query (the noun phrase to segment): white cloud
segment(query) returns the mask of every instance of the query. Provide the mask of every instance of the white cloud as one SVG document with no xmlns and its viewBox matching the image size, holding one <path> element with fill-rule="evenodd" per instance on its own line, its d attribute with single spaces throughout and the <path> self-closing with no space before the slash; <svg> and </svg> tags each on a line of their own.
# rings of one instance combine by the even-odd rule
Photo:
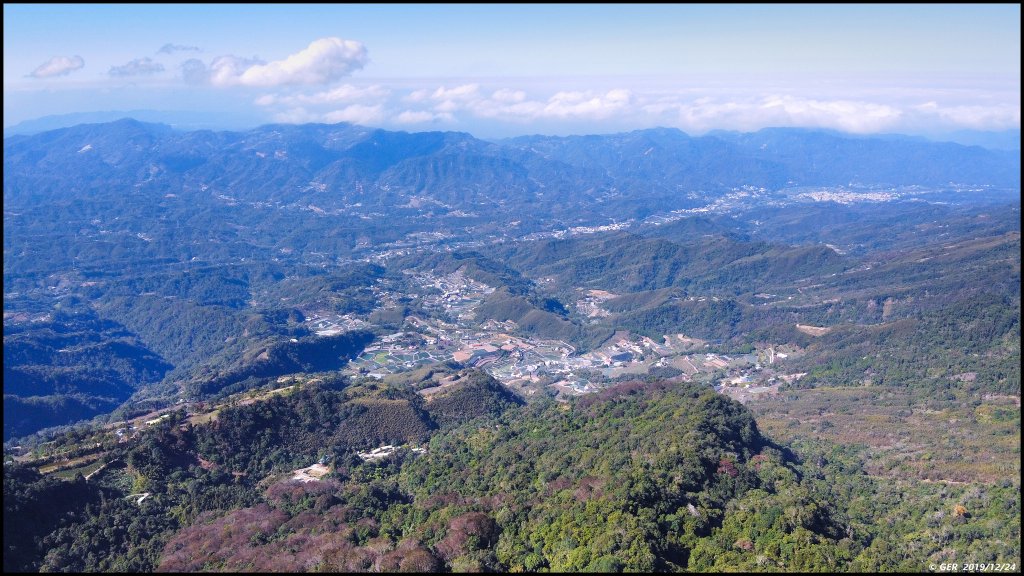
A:
<svg viewBox="0 0 1024 576">
<path fill-rule="evenodd" d="M 366 49 L 361 42 L 333 37 L 315 40 L 305 49 L 282 60 L 248 66 L 243 69 L 234 68 L 228 73 L 213 76 L 211 80 L 218 85 L 272 86 L 328 84 L 348 75 L 355 70 L 361 69 L 368 61 Z"/>
<path fill-rule="evenodd" d="M 358 124 L 373 124 L 378 123 L 384 119 L 383 105 L 378 105 L 370 106 L 358 104 L 352 104 L 342 109 L 336 110 L 326 113 L 323 117 L 324 121 L 329 123 L 348 122 Z"/>
<path fill-rule="evenodd" d="M 765 95 L 727 96 L 691 98 L 661 96 L 641 103 L 636 108 L 638 113 L 652 122 L 671 125 L 690 132 L 702 133 L 712 129 L 757 130 L 766 127 L 804 127 L 833 129 L 854 133 L 871 133 L 891 130 L 899 126 L 905 119 L 905 112 L 897 104 L 885 104 L 863 100 L 812 98 L 782 94 Z"/>
<path fill-rule="evenodd" d="M 922 117 L 923 124 L 936 123 L 944 124 L 959 128 L 964 128 L 976 130 L 1002 130 L 1009 126 L 1020 126 L 1020 108 L 1019 104 L 1015 106 L 1006 104 L 1000 105 L 962 105 L 942 106 L 934 101 L 929 101 L 913 108 L 912 112 Z"/>
<path fill-rule="evenodd" d="M 701 132 L 718 127 L 723 128 L 747 130 L 766 126 L 759 121 L 752 121 L 756 105 L 749 103 L 725 102 L 717 103 L 704 98 L 689 104 L 676 104 L 664 110 L 669 111 L 674 111 L 677 116 L 671 124 L 685 130 Z M 653 108 L 660 108 L 662 104 L 655 104 Z"/>
<path fill-rule="evenodd" d="M 353 104 L 343 108 L 322 112 L 311 111 L 301 106 L 294 107 L 274 114 L 273 118 L 276 122 L 297 124 L 306 123 L 333 123 L 346 122 L 367 125 L 380 123 L 385 119 L 386 113 L 383 105 L 373 105 Z"/>
<path fill-rule="evenodd" d="M 524 90 L 504 88 L 491 91 L 489 96 L 485 96 L 479 84 L 471 83 L 450 88 L 441 86 L 431 92 L 423 89 L 414 91 L 403 98 L 404 102 L 415 104 L 433 103 L 428 110 L 409 109 L 394 117 L 395 122 L 410 123 L 453 119 L 461 112 L 480 118 L 520 122 L 544 119 L 604 119 L 628 109 L 632 102 L 633 96 L 629 90 L 616 89 L 601 93 L 589 91 L 564 91 L 555 93 L 546 100 L 530 100 Z"/>
<path fill-rule="evenodd" d="M 121 66 L 115 66 L 110 68 L 108 75 L 116 77 L 123 77 L 145 75 L 161 72 L 165 70 L 163 65 L 147 57 L 143 58 L 135 59 Z"/>
<path fill-rule="evenodd" d="M 402 99 L 408 102 L 421 102 L 429 98 L 431 93 L 428 89 L 420 89 L 412 92 Z"/>
<path fill-rule="evenodd" d="M 66 75 L 78 70 L 84 67 L 84 61 L 81 57 L 77 56 L 65 57 L 61 56 L 55 57 L 40 65 L 27 76 L 35 78 L 47 78 Z"/>
<path fill-rule="evenodd" d="M 450 112 L 463 107 L 469 110 L 475 116 L 502 120 L 529 121 L 544 119 L 604 119 L 627 110 L 633 99 L 632 92 L 624 89 L 616 89 L 601 93 L 595 93 L 591 91 L 564 91 L 555 93 L 545 101 L 527 99 L 525 92 L 518 90 L 501 89 L 494 92 L 489 98 L 476 100 L 461 106 L 453 100 L 447 100 L 436 106 L 434 110 Z"/>
<path fill-rule="evenodd" d="M 768 118 L 777 118 L 789 126 L 808 126 L 832 128 L 855 133 L 868 133 L 886 130 L 898 122 L 902 114 L 900 110 L 888 105 L 861 101 L 841 100 L 828 101 L 787 96 L 771 96 L 764 99 L 760 106 L 760 110 L 766 112 Z"/>
<path fill-rule="evenodd" d="M 227 86 L 237 84 L 237 78 L 249 68 L 265 63 L 255 58 L 248 59 L 230 55 L 215 57 L 208 67 L 203 61 L 194 58 L 186 60 L 181 64 L 182 76 L 187 83 L 194 84 L 212 84 L 218 86 Z"/>
<path fill-rule="evenodd" d="M 454 119 L 452 114 L 448 113 L 437 113 L 426 111 L 405 110 L 392 118 L 392 121 L 399 124 L 417 124 L 442 121 L 451 121 Z"/>
<path fill-rule="evenodd" d="M 344 84 L 333 89 L 312 94 L 282 95 L 267 94 L 257 99 L 256 104 L 263 106 L 267 106 L 279 104 L 289 106 L 293 106 L 301 104 L 318 105 L 377 100 L 388 97 L 392 91 L 379 85 L 375 85 L 364 87 L 359 87 L 348 84 Z"/>
<path fill-rule="evenodd" d="M 464 104 L 457 102 L 453 100 L 445 100 L 434 106 L 434 110 L 440 112 L 449 113 L 454 112 L 465 107 Z"/>
<path fill-rule="evenodd" d="M 533 85 L 528 89 L 471 82 L 430 87 L 368 86 L 342 85 L 313 93 L 267 94 L 255 100 L 259 106 L 284 109 L 278 115 L 278 120 L 330 122 L 343 121 L 374 125 L 395 126 L 438 124 L 466 128 L 481 120 L 492 130 L 519 131 L 511 125 L 530 125 L 532 130 L 578 131 L 600 123 L 600 130 L 672 126 L 696 135 L 715 129 L 754 131 L 767 127 L 796 127 L 823 128 L 863 134 L 886 132 L 920 133 L 936 129 L 960 129 L 997 130 L 1020 125 L 1019 99 L 992 92 L 895 87 L 890 89 L 883 86 L 857 91 L 843 85 L 818 84 L 813 87 L 774 85 L 770 87 L 719 85 L 669 87 L 665 85 L 567 89 L 559 90 Z"/>
<path fill-rule="evenodd" d="M 431 96 L 434 100 L 449 101 L 457 100 L 462 101 L 474 100 L 479 98 L 479 84 L 466 84 L 450 89 L 443 87 L 437 88 Z"/>
<path fill-rule="evenodd" d="M 309 94 L 298 93 L 286 94 L 266 94 L 253 101 L 258 106 L 281 109 L 274 115 L 277 121 L 295 123 L 322 122 L 327 123 L 349 122 L 359 124 L 378 124 L 392 113 L 386 107 L 386 102 L 392 91 L 379 85 L 373 85 L 362 87 L 349 84 L 344 84 L 330 89 Z"/>
<path fill-rule="evenodd" d="M 187 51 L 201 51 L 199 47 L 195 46 L 187 45 L 180 45 L 171 43 L 167 43 L 158 50 L 156 54 L 172 54 L 176 52 Z"/>
<path fill-rule="evenodd" d="M 216 86 L 229 86 L 241 84 L 239 78 L 248 70 L 264 63 L 256 58 L 250 59 L 242 58 L 231 55 L 216 57 L 211 63 L 207 71 L 207 78 L 210 83 Z"/>
<path fill-rule="evenodd" d="M 526 94 L 523 90 L 500 89 L 492 93 L 491 99 L 497 102 L 517 103 L 526 100 Z"/>
<path fill-rule="evenodd" d="M 368 61 L 367 51 L 363 44 L 357 41 L 332 37 L 314 40 L 307 48 L 280 60 L 267 62 L 254 58 L 244 58 L 232 55 L 224 55 L 213 59 L 209 66 L 197 59 L 189 59 L 182 64 L 183 79 L 191 83 L 207 83 L 220 87 L 240 86 L 261 87 L 274 87 L 304 85 L 322 85 L 329 84 L 363 67 Z M 274 96 L 267 96 L 265 101 L 273 102 Z"/>
<path fill-rule="evenodd" d="M 589 92 L 560 92 L 551 97 L 539 116 L 549 118 L 553 117 L 558 118 L 579 117 L 599 119 L 603 119 L 617 112 L 621 111 L 629 105 L 631 97 L 631 91 L 620 89 L 610 91 L 603 95 L 594 95 Z"/>
</svg>

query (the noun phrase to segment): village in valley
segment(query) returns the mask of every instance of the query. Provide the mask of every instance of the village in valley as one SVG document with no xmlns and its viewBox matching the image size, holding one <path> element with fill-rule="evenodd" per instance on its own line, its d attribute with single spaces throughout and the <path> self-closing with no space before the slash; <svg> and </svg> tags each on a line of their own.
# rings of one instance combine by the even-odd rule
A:
<svg viewBox="0 0 1024 576">
<path fill-rule="evenodd" d="M 481 369 L 524 397 L 544 392 L 559 399 L 594 392 L 615 381 L 642 376 L 659 369 L 680 379 L 705 381 L 743 403 L 761 394 L 776 392 L 780 384 L 801 375 L 776 373 L 775 362 L 794 352 L 770 347 L 735 356 L 713 352 L 710 343 L 681 334 L 667 334 L 658 340 L 626 331 L 617 331 L 596 349 L 580 353 L 568 342 L 524 336 L 514 321 L 477 320 L 475 310 L 495 288 L 470 278 L 460 270 L 446 275 L 406 271 L 408 285 L 403 288 L 403 296 L 416 298 L 428 315 L 409 315 L 400 330 L 377 339 L 342 370 L 349 375 L 381 378 L 432 364 L 450 362 Z M 352 314 L 311 313 L 307 321 L 318 335 L 331 335 L 371 325 L 364 319 Z M 579 290 L 575 309 L 586 317 L 599 318 L 610 314 L 601 304 L 617 295 L 603 290 Z M 398 296 L 379 283 L 373 288 L 378 299 L 393 306 Z"/>
<path fill-rule="evenodd" d="M 679 334 L 665 334 L 659 340 L 620 329 L 593 350 L 582 352 L 568 342 L 526 336 L 513 321 L 478 320 L 476 310 L 496 289 L 469 277 L 461 269 L 449 274 L 406 271 L 400 287 L 381 280 L 371 288 L 385 311 L 399 306 L 401 301 L 416 300 L 423 314 L 406 316 L 400 330 L 377 338 L 341 370 L 344 375 L 382 379 L 432 365 L 444 364 L 480 369 L 523 397 L 545 394 L 559 401 L 598 391 L 617 382 L 654 375 L 671 380 L 706 382 L 720 393 L 744 403 L 778 391 L 780 386 L 800 378 L 803 374 L 786 374 L 776 362 L 802 351 L 792 346 L 767 346 L 742 354 L 720 352 L 713 343 Z M 184 422 L 195 425 L 215 420 L 223 407 L 245 405 L 295 391 L 303 382 L 315 383 L 318 379 L 283 375 L 270 387 L 234 394 L 214 403 L 180 399 L 172 406 L 123 421 L 108 424 L 71 450 L 42 445 L 27 453 L 16 446 L 11 456 L 40 464 L 43 471 L 67 477 L 77 471 L 90 475 L 104 468 L 101 457 L 112 446 L 136 440 L 144 430 L 160 425 L 177 411 L 182 411 Z M 311 332 L 323 337 L 374 327 L 368 315 L 320 313 L 311 311 L 304 319 Z M 619 295 L 607 291 L 579 289 L 573 307 L 582 317 L 596 320 L 611 314 L 602 304 Z M 329 461 L 325 459 L 291 472 L 292 480 L 303 482 L 319 481 L 331 470 Z M 423 454 L 423 447 L 386 445 L 357 454 L 365 462 L 374 462 L 387 458 L 400 449 Z M 453 378 L 444 378 L 434 386 L 417 391 L 427 398 L 453 384 Z M 820 328 L 797 325 L 799 330 L 811 333 Z M 134 494 L 142 505 L 142 494 Z"/>
</svg>

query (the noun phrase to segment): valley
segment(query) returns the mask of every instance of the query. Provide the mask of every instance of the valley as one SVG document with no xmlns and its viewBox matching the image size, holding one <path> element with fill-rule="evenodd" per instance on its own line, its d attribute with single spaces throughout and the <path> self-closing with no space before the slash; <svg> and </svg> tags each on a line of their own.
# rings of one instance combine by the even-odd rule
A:
<svg viewBox="0 0 1024 576">
<path fill-rule="evenodd" d="M 39 511 L 5 555 L 5 570 L 394 570 L 685 570 L 752 569 L 910 570 L 969 554 L 994 563 L 1019 561 L 1020 236 L 1019 157 L 978 148 L 855 138 L 800 130 L 690 137 L 676 130 L 647 130 L 588 138 L 528 137 L 488 143 L 461 133 L 399 133 L 348 125 L 269 126 L 238 133 L 184 133 L 128 120 L 5 139 L 4 269 L 5 516 Z M 932 159 L 901 171 L 911 157 Z"/>
</svg>

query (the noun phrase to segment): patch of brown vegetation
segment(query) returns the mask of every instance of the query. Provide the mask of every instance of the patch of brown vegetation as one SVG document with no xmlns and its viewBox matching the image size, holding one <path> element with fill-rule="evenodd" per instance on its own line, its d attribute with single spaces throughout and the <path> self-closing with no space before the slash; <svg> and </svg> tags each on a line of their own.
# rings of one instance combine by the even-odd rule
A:
<svg viewBox="0 0 1024 576">
<path fill-rule="evenodd" d="M 817 337 L 822 336 L 829 333 L 832 329 L 829 327 L 819 327 L 808 325 L 796 324 L 795 326 L 797 330 L 806 334 Z"/>
</svg>

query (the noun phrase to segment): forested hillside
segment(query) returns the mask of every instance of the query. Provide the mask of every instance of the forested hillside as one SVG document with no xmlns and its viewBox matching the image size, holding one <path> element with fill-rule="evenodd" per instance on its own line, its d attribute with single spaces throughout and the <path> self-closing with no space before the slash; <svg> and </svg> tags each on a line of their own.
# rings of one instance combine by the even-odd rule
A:
<svg viewBox="0 0 1024 576">
<path fill-rule="evenodd" d="M 250 405 L 223 409 L 212 423 L 193 424 L 177 415 L 144 435 L 138 443 L 117 447 L 105 455 L 106 469 L 86 482 L 81 476 L 66 485 L 19 466 L 5 466 L 5 513 L 39 508 L 36 522 L 16 528 L 5 522 L 5 569 L 148 570 L 426 570 L 569 571 L 769 569 L 794 570 L 913 570 L 967 548 L 983 562 L 1018 559 L 1019 524 L 994 521 L 1019 505 L 1019 494 L 1006 485 L 973 492 L 953 486 L 926 490 L 906 501 L 893 486 L 865 475 L 858 461 L 839 450 L 803 458 L 763 437 L 748 409 L 702 386 L 655 381 L 623 384 L 566 405 L 550 401 L 526 405 L 485 399 L 488 377 L 471 374 L 444 395 L 425 403 L 417 394 L 369 383 L 309 383 L 299 391 Z M 318 461 L 334 464 L 332 474 L 304 483 L 291 479 L 292 471 Z M 404 448 L 383 459 L 363 461 L 354 452 L 387 443 L 424 447 L 420 452 Z M 46 498 L 60 485 L 66 498 Z"/>
</svg>

